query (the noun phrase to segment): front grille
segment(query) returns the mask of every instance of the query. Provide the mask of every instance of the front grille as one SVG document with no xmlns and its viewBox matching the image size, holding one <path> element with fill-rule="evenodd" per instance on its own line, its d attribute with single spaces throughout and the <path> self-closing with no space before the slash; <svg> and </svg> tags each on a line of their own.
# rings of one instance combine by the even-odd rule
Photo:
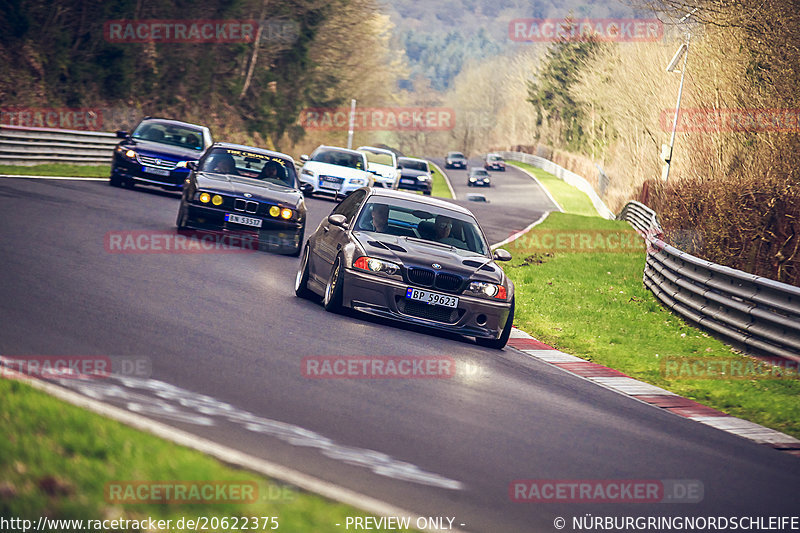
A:
<svg viewBox="0 0 800 533">
<path fill-rule="evenodd" d="M 429 286 L 433 285 L 435 274 L 432 270 L 417 268 L 412 267 L 407 270 L 409 281 L 412 283 L 424 286 Z"/>
<path fill-rule="evenodd" d="M 255 214 L 258 209 L 258 202 L 250 201 L 246 201 L 242 199 L 236 199 L 234 203 L 234 209 L 237 211 L 246 212 L 251 214 Z"/>
<path fill-rule="evenodd" d="M 137 160 L 144 165 L 157 168 L 169 170 L 173 170 L 176 166 L 177 162 L 162 159 L 154 157 L 145 156 L 137 153 Z"/>
<path fill-rule="evenodd" d="M 458 309 L 453 309 L 445 307 L 428 304 L 404 298 L 400 298 L 397 303 L 398 309 L 401 313 L 412 316 L 429 320 L 451 324 L 458 321 L 462 312 Z"/>
<path fill-rule="evenodd" d="M 457 291 L 460 287 L 462 280 L 459 276 L 447 273 L 438 273 L 436 277 L 435 283 L 435 287 L 441 290 L 448 291 Z"/>
</svg>

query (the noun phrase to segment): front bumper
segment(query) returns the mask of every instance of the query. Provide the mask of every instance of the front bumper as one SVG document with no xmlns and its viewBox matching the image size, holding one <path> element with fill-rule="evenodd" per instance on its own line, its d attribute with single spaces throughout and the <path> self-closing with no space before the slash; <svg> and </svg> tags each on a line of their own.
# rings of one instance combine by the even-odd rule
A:
<svg viewBox="0 0 800 533">
<path fill-rule="evenodd" d="M 185 180 L 189 175 L 190 171 L 188 168 L 178 168 L 170 170 L 162 169 L 157 169 L 158 171 L 167 173 L 167 175 L 163 175 L 148 171 L 148 167 L 138 162 L 123 157 L 115 152 L 112 161 L 112 165 L 111 172 L 113 176 L 121 180 L 129 180 L 144 184 L 156 186 L 171 190 L 181 190 Z"/>
<path fill-rule="evenodd" d="M 468 165 L 464 162 L 458 161 L 454 161 L 452 162 L 446 162 L 446 166 L 453 168 L 462 168 L 466 169 Z"/>
<path fill-rule="evenodd" d="M 250 214 L 246 214 L 247 217 L 261 219 L 262 223 L 261 229 L 226 221 L 225 214 L 234 212 L 227 209 L 221 209 L 214 207 L 190 203 L 186 205 L 187 213 L 186 226 L 195 229 L 227 233 L 241 237 L 243 243 L 250 242 L 255 239 L 261 249 L 278 253 L 296 253 L 302 244 L 304 233 L 305 221 L 287 221 Z"/>
<path fill-rule="evenodd" d="M 446 316 L 449 308 L 444 308 L 410 300 L 405 297 L 407 288 L 413 286 L 404 282 L 389 279 L 351 269 L 345 269 L 343 284 L 343 304 L 361 312 L 417 325 L 434 328 L 462 335 L 495 339 L 499 337 L 506 322 L 510 309 L 510 301 L 494 301 L 462 294 L 454 295 L 459 298 L 458 308 L 449 311 L 450 317 Z"/>
<path fill-rule="evenodd" d="M 432 181 L 422 182 L 416 179 L 412 178 L 401 178 L 398 185 L 398 189 L 404 190 L 419 191 L 431 191 L 432 187 Z M 404 180 L 412 180 L 409 182 L 404 184 Z"/>
</svg>

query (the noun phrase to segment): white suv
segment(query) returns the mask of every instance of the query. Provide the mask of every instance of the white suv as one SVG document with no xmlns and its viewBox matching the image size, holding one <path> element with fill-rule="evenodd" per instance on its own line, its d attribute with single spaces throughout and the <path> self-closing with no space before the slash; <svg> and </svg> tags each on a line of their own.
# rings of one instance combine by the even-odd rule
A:
<svg viewBox="0 0 800 533">
<path fill-rule="evenodd" d="M 367 169 L 368 162 L 365 154 L 359 151 L 344 148 L 321 145 L 310 155 L 301 155 L 301 160 L 305 162 L 298 175 L 301 183 L 311 187 L 303 187 L 307 194 L 324 194 L 336 196 L 345 196 L 359 188 L 373 185 L 375 176 Z"/>
<path fill-rule="evenodd" d="M 390 150 L 368 146 L 362 146 L 357 149 L 366 154 L 368 162 L 368 169 L 376 174 L 375 179 L 376 184 L 379 184 L 385 188 L 398 189 L 399 177 L 398 162 L 396 154 Z"/>
</svg>

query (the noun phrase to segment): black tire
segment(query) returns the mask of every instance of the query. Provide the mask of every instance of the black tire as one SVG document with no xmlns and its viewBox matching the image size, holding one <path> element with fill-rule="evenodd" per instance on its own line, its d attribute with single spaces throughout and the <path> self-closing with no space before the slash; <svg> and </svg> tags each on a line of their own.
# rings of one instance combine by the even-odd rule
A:
<svg viewBox="0 0 800 533">
<path fill-rule="evenodd" d="M 493 349 L 501 350 L 505 347 L 509 339 L 513 323 L 515 304 L 514 300 L 512 297 L 511 305 L 506 323 L 499 338 L 495 339 L 485 338 L 476 338 L 476 343 L 481 346 Z"/>
<path fill-rule="evenodd" d="M 114 187 L 122 187 L 123 183 L 121 179 L 115 175 L 113 174 L 112 173 L 109 180 L 109 184 Z"/>
<path fill-rule="evenodd" d="M 182 230 L 187 229 L 188 215 L 188 209 L 185 204 L 181 202 L 178 213 L 176 221 L 176 225 L 178 230 Z"/>
<path fill-rule="evenodd" d="M 431 192 L 433 191 L 427 190 L 423 192 L 424 195 L 429 196 L 433 193 Z"/>
<path fill-rule="evenodd" d="M 313 296 L 312 290 L 308 289 L 309 269 L 309 259 L 310 249 L 307 243 L 306 244 L 300 266 L 297 273 L 295 283 L 295 293 L 297 297 L 308 299 Z"/>
<path fill-rule="evenodd" d="M 335 261 L 327 284 L 325 290 L 322 303 L 326 311 L 335 313 L 341 311 L 342 307 L 342 285 L 344 269 L 342 262 L 341 257 L 337 257 Z"/>
</svg>

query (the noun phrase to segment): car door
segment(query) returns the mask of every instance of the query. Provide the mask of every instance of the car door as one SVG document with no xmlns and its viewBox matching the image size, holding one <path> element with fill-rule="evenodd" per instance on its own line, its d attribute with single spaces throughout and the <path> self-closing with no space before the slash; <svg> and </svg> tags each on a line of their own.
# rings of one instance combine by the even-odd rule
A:
<svg viewBox="0 0 800 533">
<path fill-rule="evenodd" d="M 349 238 L 350 230 L 331 224 L 326 218 L 322 222 L 315 237 L 315 241 L 310 258 L 312 268 L 311 272 L 314 277 L 323 282 L 327 281 L 336 257 Z M 344 215 L 347 220 L 348 227 L 352 225 L 354 218 L 366 196 L 366 190 L 356 190 L 341 202 L 331 213 Z"/>
</svg>

